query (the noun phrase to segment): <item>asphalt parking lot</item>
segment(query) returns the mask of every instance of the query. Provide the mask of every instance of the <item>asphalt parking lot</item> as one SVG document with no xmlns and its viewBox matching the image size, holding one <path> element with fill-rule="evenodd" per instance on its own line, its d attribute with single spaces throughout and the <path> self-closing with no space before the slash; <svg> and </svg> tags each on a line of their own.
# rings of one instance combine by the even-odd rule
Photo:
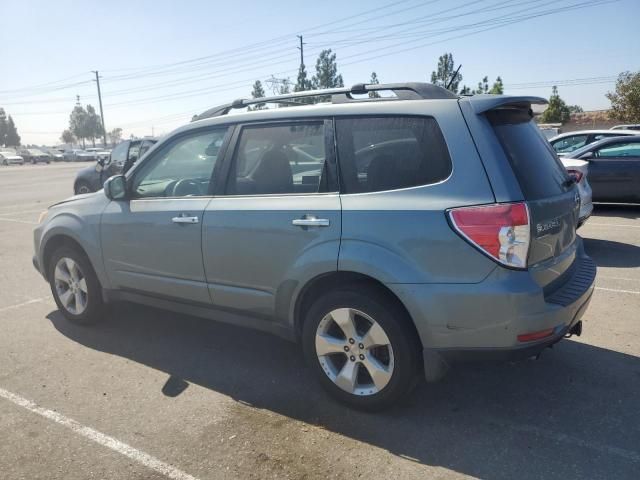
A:
<svg viewBox="0 0 640 480">
<path fill-rule="evenodd" d="M 33 228 L 43 208 L 70 195 L 75 172 L 87 164 L 59 164 L 0 168 L 0 479 L 131 479 L 372 478 L 593 479 L 638 479 L 640 470 L 640 207 L 599 207 L 581 232 L 588 252 L 598 264 L 597 289 L 586 316 L 583 336 L 561 342 L 538 360 L 511 364 L 456 367 L 439 385 L 421 385 L 407 402 L 384 414 L 364 414 L 345 409 L 328 398 L 307 371 L 296 346 L 266 334 L 141 307 L 120 304 L 106 322 L 92 328 L 68 324 L 56 310 L 47 285 L 31 266 Z"/>
</svg>

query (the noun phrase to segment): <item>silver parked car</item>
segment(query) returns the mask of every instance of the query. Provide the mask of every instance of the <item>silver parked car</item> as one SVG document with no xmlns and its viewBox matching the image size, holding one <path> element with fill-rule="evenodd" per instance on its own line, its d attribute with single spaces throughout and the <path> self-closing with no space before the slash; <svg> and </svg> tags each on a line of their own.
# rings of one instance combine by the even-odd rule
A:
<svg viewBox="0 0 640 480">
<path fill-rule="evenodd" d="M 493 95 L 457 96 L 432 84 L 365 85 L 233 102 L 207 111 L 155 144 L 128 172 L 107 179 L 103 191 L 74 197 L 50 207 L 35 230 L 35 266 L 49 283 L 58 308 L 68 320 L 86 325 L 102 318 L 105 302 L 132 301 L 271 332 L 301 343 L 312 372 L 333 396 L 356 408 L 380 410 L 408 394 L 419 375 L 435 381 L 456 361 L 484 358 L 521 358 L 533 356 L 567 336 L 581 333 L 581 318 L 591 298 L 596 268 L 576 234 L 580 203 L 577 188 L 532 119 L 532 107 L 547 102 L 542 98 Z M 232 109 L 263 103 L 291 103 L 319 95 L 331 100 L 315 105 L 267 109 L 227 116 Z M 396 98 L 361 98 L 374 91 L 391 91 Z"/>
<path fill-rule="evenodd" d="M 640 131 L 628 130 L 586 130 L 582 131 L 576 131 L 563 133 L 548 140 L 556 152 L 560 156 L 568 155 L 577 150 L 585 146 L 603 139 L 619 136 L 632 135 L 640 135 Z"/>
<path fill-rule="evenodd" d="M 24 165 L 24 160 L 22 156 L 16 154 L 15 151 L 7 150 L 0 150 L 0 165 L 6 166 L 13 165 Z"/>
</svg>

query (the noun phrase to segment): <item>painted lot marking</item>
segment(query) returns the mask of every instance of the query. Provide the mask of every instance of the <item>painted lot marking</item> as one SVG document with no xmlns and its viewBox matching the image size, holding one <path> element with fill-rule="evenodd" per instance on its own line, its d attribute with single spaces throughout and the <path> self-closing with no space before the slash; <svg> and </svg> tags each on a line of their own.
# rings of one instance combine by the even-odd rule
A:
<svg viewBox="0 0 640 480">
<path fill-rule="evenodd" d="M 37 210 L 26 210 L 10 212 L 0 213 L 0 217 L 11 216 L 24 214 L 31 213 L 40 213 L 47 209 L 43 206 L 41 209 Z"/>
<path fill-rule="evenodd" d="M 634 294 L 640 294 L 640 291 L 628 290 L 615 289 L 600 287 L 595 287 L 596 290 L 599 290 L 613 292 L 621 293 Z"/>
<path fill-rule="evenodd" d="M 9 222 L 26 224 L 33 225 L 37 225 L 38 223 L 34 221 L 30 221 L 14 219 L 8 218 L 0 217 L 0 221 L 5 221 Z"/>
<path fill-rule="evenodd" d="M 615 280 L 626 281 L 636 281 L 640 282 L 640 278 L 617 277 L 615 276 L 600 276 L 599 274 L 598 278 Z"/>
<path fill-rule="evenodd" d="M 16 405 L 50 420 L 71 430 L 75 433 L 84 437 L 94 442 L 119 453 L 169 478 L 176 480 L 197 480 L 196 478 L 156 458 L 114 438 L 89 427 L 83 425 L 78 422 L 59 413 L 39 406 L 33 402 L 16 394 L 0 388 L 0 396 Z"/>
<path fill-rule="evenodd" d="M 22 303 L 17 304 L 3 307 L 0 307 L 0 313 L 3 312 L 21 308 L 21 307 L 37 303 L 43 302 L 49 299 L 51 297 L 40 297 L 42 298 L 37 298 L 26 301 Z"/>
<path fill-rule="evenodd" d="M 618 224 L 598 223 L 587 223 L 586 225 L 592 226 L 607 227 L 619 227 L 636 228 L 640 228 L 640 225 L 622 224 Z"/>
</svg>

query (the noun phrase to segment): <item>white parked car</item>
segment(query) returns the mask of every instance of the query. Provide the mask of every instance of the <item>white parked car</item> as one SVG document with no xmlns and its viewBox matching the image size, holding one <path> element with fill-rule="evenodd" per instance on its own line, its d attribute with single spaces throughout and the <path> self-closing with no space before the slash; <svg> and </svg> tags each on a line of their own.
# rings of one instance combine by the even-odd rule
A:
<svg viewBox="0 0 640 480">
<path fill-rule="evenodd" d="M 554 137 L 548 140 L 558 155 L 561 157 L 587 145 L 606 138 L 611 137 L 630 135 L 640 135 L 640 131 L 628 130 L 586 130 L 582 131 L 576 131 L 564 133 Z"/>
<path fill-rule="evenodd" d="M 570 175 L 575 181 L 577 184 L 580 197 L 580 204 L 578 228 L 583 225 L 590 216 L 593 210 L 592 197 L 592 189 L 588 182 L 588 170 L 589 162 L 578 159 L 562 158 L 561 156 L 560 160 Z"/>
<path fill-rule="evenodd" d="M 18 155 L 14 152 L 10 151 L 0 151 L 0 164 L 4 166 L 13 165 L 23 165 L 24 161 L 23 157 Z"/>
<path fill-rule="evenodd" d="M 628 124 L 626 125 L 617 125 L 613 127 L 611 127 L 611 130 L 640 130 L 640 124 Z"/>
<path fill-rule="evenodd" d="M 96 147 L 89 147 L 91 148 L 86 148 L 85 151 L 91 153 L 95 155 L 96 160 L 101 161 L 105 161 L 109 158 L 111 151 L 112 150 Z"/>
</svg>

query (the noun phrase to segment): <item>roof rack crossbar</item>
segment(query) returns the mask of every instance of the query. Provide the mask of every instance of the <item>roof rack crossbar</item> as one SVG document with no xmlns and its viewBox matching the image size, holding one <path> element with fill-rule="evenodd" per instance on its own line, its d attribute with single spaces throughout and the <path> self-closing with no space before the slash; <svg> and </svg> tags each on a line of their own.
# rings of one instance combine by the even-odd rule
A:
<svg viewBox="0 0 640 480">
<path fill-rule="evenodd" d="M 295 100 L 313 97 L 322 97 L 331 96 L 332 103 L 345 103 L 359 101 L 353 95 L 364 95 L 370 92 L 381 91 L 391 91 L 396 95 L 396 99 L 404 100 L 417 99 L 443 99 L 458 98 L 455 94 L 441 87 L 432 84 L 422 83 L 364 84 L 360 83 L 349 87 L 343 87 L 295 92 L 275 96 L 247 99 L 236 99 L 231 103 L 212 108 L 195 117 L 194 121 L 228 114 L 232 109 L 241 108 L 257 104 L 274 103 L 292 105 L 304 103 Z"/>
</svg>

